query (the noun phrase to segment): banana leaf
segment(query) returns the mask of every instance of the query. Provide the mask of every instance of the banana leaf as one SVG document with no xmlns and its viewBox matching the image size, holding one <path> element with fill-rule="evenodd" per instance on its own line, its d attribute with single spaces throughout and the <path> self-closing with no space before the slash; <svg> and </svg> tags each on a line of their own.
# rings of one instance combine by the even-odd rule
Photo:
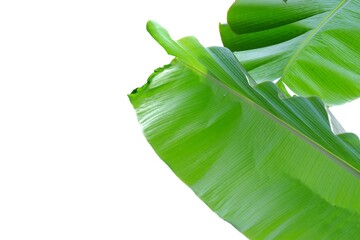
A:
<svg viewBox="0 0 360 240">
<path fill-rule="evenodd" d="M 227 17 L 228 24 L 220 24 L 220 32 L 224 46 L 234 51 L 236 56 L 250 74 L 257 82 L 272 81 L 279 78 L 294 92 L 302 96 L 319 96 L 326 104 L 331 105 L 341 104 L 355 99 L 360 96 L 360 46 L 359 42 L 360 36 L 360 0 L 329 0 L 325 1 L 309 0 L 293 0 L 285 2 L 278 0 L 237 0 L 229 9 Z"/>
<path fill-rule="evenodd" d="M 149 78 L 145 85 L 134 90 L 129 96 L 143 130 L 145 137 L 159 156 L 182 181 L 190 187 L 199 198 L 221 217 L 251 239 L 357 239 L 360 235 L 360 142 L 358 137 L 352 133 L 334 134 L 331 129 L 325 106 L 317 97 L 285 97 L 274 83 L 268 82 L 254 84 L 251 78 L 237 60 L 230 50 L 220 47 L 205 48 L 193 37 L 188 37 L 175 41 L 171 39 L 167 31 L 155 22 L 149 22 L 147 28 L 150 33 L 175 59 L 169 64 L 156 70 Z"/>
</svg>

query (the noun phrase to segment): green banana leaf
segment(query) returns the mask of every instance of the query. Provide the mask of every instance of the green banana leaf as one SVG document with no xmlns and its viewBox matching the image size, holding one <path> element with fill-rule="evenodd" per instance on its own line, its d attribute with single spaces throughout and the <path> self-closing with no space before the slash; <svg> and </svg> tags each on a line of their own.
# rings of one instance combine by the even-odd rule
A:
<svg viewBox="0 0 360 240">
<path fill-rule="evenodd" d="M 266 82 L 252 86 L 250 77 L 228 49 L 219 47 L 204 48 L 194 37 L 188 37 L 175 41 L 171 39 L 167 31 L 154 22 L 149 22 L 147 28 L 150 33 L 165 49 L 168 53 L 176 57 L 170 64 L 156 70 L 143 87 L 134 90 L 129 97 L 148 141 L 160 157 L 182 181 L 186 184 L 217 214 L 251 239 L 357 239 L 360 235 L 360 141 L 356 135 L 349 133 L 335 135 L 331 130 L 327 113 L 323 103 L 316 97 L 285 97 L 272 82 Z"/>
<path fill-rule="evenodd" d="M 236 56 L 250 74 L 257 82 L 272 81 L 279 78 L 294 92 L 302 96 L 318 96 L 328 105 L 342 104 L 360 97 L 360 46 L 359 42 L 360 36 L 360 0 L 328 0 L 324 1 L 312 0 L 292 0 L 285 3 L 280 0 L 237 0 L 229 9 L 227 17 L 228 24 L 220 24 L 220 31 L 224 46 L 236 52 Z"/>
</svg>

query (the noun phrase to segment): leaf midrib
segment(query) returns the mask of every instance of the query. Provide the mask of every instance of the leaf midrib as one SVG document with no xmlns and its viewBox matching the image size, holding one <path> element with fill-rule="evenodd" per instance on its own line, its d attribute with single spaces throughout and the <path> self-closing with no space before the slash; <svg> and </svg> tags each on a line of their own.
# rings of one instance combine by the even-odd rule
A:
<svg viewBox="0 0 360 240">
<path fill-rule="evenodd" d="M 238 97 L 254 107 L 264 114 L 264 115 L 269 117 L 282 126 L 286 128 L 295 135 L 301 138 L 310 145 L 317 149 L 321 152 L 326 155 L 336 163 L 339 165 L 344 167 L 350 173 L 356 177 L 360 179 L 360 172 L 357 168 L 352 165 L 317 142 L 313 140 L 309 137 L 283 120 L 279 118 L 261 106 L 260 106 L 245 96 L 239 93 L 225 84 L 220 80 L 190 65 L 178 58 L 179 62 L 187 67 L 211 80 L 213 82 L 229 92 L 235 96 Z"/>
<path fill-rule="evenodd" d="M 285 67 L 283 72 L 283 76 L 281 77 L 285 77 L 298 57 L 302 51 L 309 43 L 317 33 L 321 30 L 323 26 L 329 22 L 334 16 L 348 4 L 352 0 L 343 0 L 331 11 L 330 11 L 328 15 L 320 22 L 318 26 L 311 31 L 309 35 L 297 49 Z"/>
</svg>

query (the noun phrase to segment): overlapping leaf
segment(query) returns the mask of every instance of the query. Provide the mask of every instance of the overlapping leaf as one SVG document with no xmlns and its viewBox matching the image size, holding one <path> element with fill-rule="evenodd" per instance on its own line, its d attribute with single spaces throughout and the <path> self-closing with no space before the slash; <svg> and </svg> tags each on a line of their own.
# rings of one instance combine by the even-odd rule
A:
<svg viewBox="0 0 360 240">
<path fill-rule="evenodd" d="M 308 0 L 294 0 L 285 2 L 278 0 L 237 0 L 228 11 L 228 24 L 220 25 L 220 31 L 224 46 L 236 52 L 235 54 L 244 67 L 257 82 L 271 81 L 280 78 L 296 93 L 303 96 L 318 96 L 328 104 L 340 104 L 358 98 L 360 94 L 360 46 L 359 42 L 360 36 L 360 0 L 330 0 L 326 1 Z"/>
<path fill-rule="evenodd" d="M 172 63 L 156 70 L 144 86 L 133 91 L 129 96 L 147 139 L 162 160 L 215 212 L 251 239 L 356 239 L 360 234 L 360 143 L 358 137 L 349 133 L 338 135 L 332 133 L 323 103 L 317 98 L 279 97 L 279 91 L 273 83 L 265 82 L 252 87 L 249 83 L 250 78 L 231 52 L 223 47 L 203 48 L 195 38 L 187 37 L 176 42 L 172 40 L 166 31 L 154 22 L 148 22 L 148 29 L 151 34 L 166 50 L 169 54 L 176 56 Z"/>
</svg>

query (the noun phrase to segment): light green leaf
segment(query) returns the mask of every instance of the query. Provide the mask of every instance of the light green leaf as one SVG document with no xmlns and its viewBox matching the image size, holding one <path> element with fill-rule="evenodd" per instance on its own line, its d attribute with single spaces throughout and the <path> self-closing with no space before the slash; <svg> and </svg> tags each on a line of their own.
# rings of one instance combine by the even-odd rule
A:
<svg viewBox="0 0 360 240">
<path fill-rule="evenodd" d="M 228 24 L 219 25 L 224 46 L 236 52 L 236 56 L 253 78 L 258 82 L 271 81 L 280 78 L 296 93 L 303 96 L 318 96 L 329 105 L 340 104 L 360 97 L 360 46 L 359 42 L 360 36 L 360 0 L 329 0 L 325 1 L 309 0 L 293 0 L 285 3 L 278 0 L 237 0 L 228 11 Z"/>
<path fill-rule="evenodd" d="M 205 48 L 193 37 L 184 38 L 178 41 L 173 41 L 165 30 L 154 22 L 148 22 L 148 31 L 168 52 L 177 57 L 171 63 L 155 71 L 144 86 L 133 91 L 128 97 L 135 109 L 146 138 L 160 157 L 174 172 L 187 185 L 215 212 L 251 239 L 356 239 L 360 234 L 360 140 L 353 134 L 334 135 L 330 128 L 329 120 L 323 103 L 316 97 L 306 98 L 300 97 L 280 98 L 279 93 L 283 95 L 273 83 L 266 82 L 250 87 L 248 76 L 229 49 L 219 47 Z"/>
</svg>

